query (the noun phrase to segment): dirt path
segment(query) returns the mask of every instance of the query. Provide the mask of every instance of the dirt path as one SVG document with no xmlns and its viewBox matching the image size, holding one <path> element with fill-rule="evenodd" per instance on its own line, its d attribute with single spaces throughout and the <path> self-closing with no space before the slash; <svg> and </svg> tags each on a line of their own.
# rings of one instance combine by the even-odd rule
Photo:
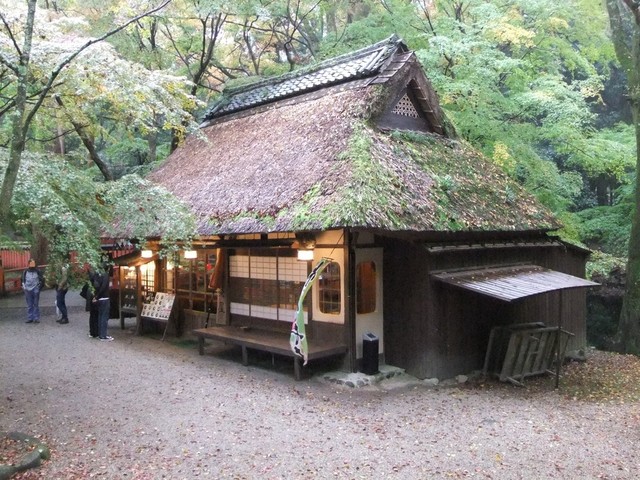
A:
<svg viewBox="0 0 640 480">
<path fill-rule="evenodd" d="M 133 335 L 132 329 L 120 330 L 117 320 L 110 321 L 111 343 L 89 339 L 85 312 L 73 312 L 70 325 L 58 326 L 53 316 L 44 317 L 40 325 L 26 324 L 14 311 L 0 309 L 0 431 L 19 431 L 42 438 L 51 448 L 52 456 L 41 468 L 17 475 L 17 479 L 185 479 L 376 478 L 425 479 L 429 478 L 560 479 L 636 479 L 640 470 L 640 420 L 638 403 L 587 403 L 566 398 L 554 391 L 551 379 L 531 391 L 492 382 L 467 387 L 429 388 L 421 384 L 391 384 L 357 389 L 320 382 L 318 376 L 295 383 L 289 363 L 243 367 L 238 352 L 213 345 L 200 357 L 195 346 Z"/>
</svg>

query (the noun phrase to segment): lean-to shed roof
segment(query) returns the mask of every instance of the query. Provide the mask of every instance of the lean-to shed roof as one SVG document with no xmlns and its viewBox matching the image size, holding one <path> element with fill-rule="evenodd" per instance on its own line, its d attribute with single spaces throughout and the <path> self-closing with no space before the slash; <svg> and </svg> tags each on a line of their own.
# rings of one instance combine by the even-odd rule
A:
<svg viewBox="0 0 640 480">
<path fill-rule="evenodd" d="M 207 115 L 200 137 L 191 136 L 148 178 L 166 187 L 191 207 L 199 218 L 199 234 L 263 233 L 352 227 L 391 231 L 522 231 L 551 229 L 558 226 L 547 211 L 532 197 L 464 142 L 444 137 L 446 122 L 437 104 L 437 100 L 415 58 L 396 37 L 366 49 L 324 63 L 301 74 L 291 74 L 233 92 L 214 105 Z M 376 126 L 376 120 L 411 82 L 417 93 L 412 95 L 433 133 L 383 131 Z M 287 82 L 308 86 L 295 93 L 286 87 Z M 336 79 L 325 84 L 319 80 L 332 71 Z M 356 72 L 340 78 L 334 72 Z M 415 79 L 416 71 L 423 77 Z"/>
</svg>

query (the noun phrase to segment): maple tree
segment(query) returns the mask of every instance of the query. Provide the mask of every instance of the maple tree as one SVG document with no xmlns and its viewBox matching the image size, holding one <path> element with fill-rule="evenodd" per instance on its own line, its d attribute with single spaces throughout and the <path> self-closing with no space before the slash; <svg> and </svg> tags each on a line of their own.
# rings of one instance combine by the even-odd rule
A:
<svg viewBox="0 0 640 480">
<path fill-rule="evenodd" d="M 65 17 L 46 16 L 47 12 L 37 12 L 37 0 L 27 0 L 25 8 L 14 6 L 10 11 L 5 0 L 0 4 L 3 39 L 0 55 L 0 64 L 4 67 L 3 78 L 5 88 L 12 87 L 15 93 L 7 98 L 2 108 L 3 114 L 9 116 L 11 127 L 8 162 L 5 169 L 0 194 L 0 227 L 6 232 L 11 230 L 10 216 L 12 199 L 23 153 L 27 147 L 30 129 L 39 112 L 51 98 L 56 98 L 58 105 L 62 107 L 66 105 L 57 89 L 65 85 L 71 67 L 91 47 L 102 42 L 137 20 L 165 7 L 171 0 L 166 0 L 155 7 L 126 21 L 98 37 L 80 37 L 71 35 L 71 27 L 78 25 Z M 80 123 L 76 121 L 74 127 L 87 146 L 89 138 Z M 61 36 L 65 36 L 65 41 L 61 42 Z"/>
</svg>

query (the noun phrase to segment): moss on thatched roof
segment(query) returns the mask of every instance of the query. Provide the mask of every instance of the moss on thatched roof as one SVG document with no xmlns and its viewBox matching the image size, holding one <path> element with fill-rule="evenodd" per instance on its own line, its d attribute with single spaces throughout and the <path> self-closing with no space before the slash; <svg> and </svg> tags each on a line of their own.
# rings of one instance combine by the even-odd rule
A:
<svg viewBox="0 0 640 480">
<path fill-rule="evenodd" d="M 397 36 L 307 69 L 231 91 L 208 112 L 202 135 L 190 137 L 148 178 L 163 185 L 191 207 L 198 219 L 199 234 L 263 233 L 329 229 L 347 227 L 394 231 L 426 232 L 547 230 L 558 227 L 553 217 L 518 185 L 466 144 L 446 137 L 453 129 L 448 127 L 433 90 L 413 55 Z M 437 134 L 385 133 L 375 126 L 410 87 L 425 120 Z"/>
<path fill-rule="evenodd" d="M 202 235 L 215 234 L 279 232 L 350 227 L 394 231 L 520 231 L 552 229 L 558 226 L 552 216 L 530 195 L 464 142 L 451 140 L 437 134 L 383 133 L 371 124 L 371 105 L 384 103 L 385 88 L 369 87 L 348 90 L 328 89 L 324 95 L 303 96 L 296 101 L 281 102 L 240 117 L 217 121 L 202 130 L 205 138 L 189 137 L 150 178 L 166 187 L 192 208 L 199 220 L 199 231 Z"/>
</svg>

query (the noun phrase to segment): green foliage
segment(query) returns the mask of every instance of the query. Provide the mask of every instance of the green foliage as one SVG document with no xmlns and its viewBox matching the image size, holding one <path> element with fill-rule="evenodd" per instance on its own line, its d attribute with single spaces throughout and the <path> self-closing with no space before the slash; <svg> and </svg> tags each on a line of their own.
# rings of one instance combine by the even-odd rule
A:
<svg viewBox="0 0 640 480">
<path fill-rule="evenodd" d="M 169 152 L 169 146 L 166 140 L 159 145 L 156 152 L 156 161 L 150 161 L 149 142 L 139 137 L 124 137 L 117 143 L 108 144 L 100 153 L 105 161 L 109 166 L 115 178 L 119 178 L 130 173 L 135 173 L 142 176 L 149 172 L 168 156 Z"/>
<path fill-rule="evenodd" d="M 161 237 L 167 249 L 174 248 L 176 241 L 189 241 L 195 232 L 195 220 L 189 210 L 164 189 L 134 175 L 128 175 L 115 182 L 96 182 L 87 170 L 78 169 L 62 158 L 54 155 L 43 155 L 27 152 L 20 172 L 13 202 L 14 221 L 28 239 L 36 231 L 47 239 L 49 246 L 49 263 L 55 267 L 68 262 L 70 252 L 75 252 L 79 263 L 87 263 L 96 267 L 101 265 L 102 259 L 100 237 L 139 239 Z M 0 148 L 0 174 L 6 166 L 7 151 Z"/>
<path fill-rule="evenodd" d="M 566 149 L 566 165 L 584 173 L 588 179 L 595 180 L 602 176 L 608 177 L 619 184 L 623 181 L 625 176 L 635 168 L 636 144 L 634 126 L 625 124 L 618 124 L 613 127 L 595 131 L 591 135 L 586 135 Z"/>
<path fill-rule="evenodd" d="M 580 228 L 580 221 L 575 213 L 567 212 L 562 212 L 556 215 L 562 227 L 554 233 L 564 241 L 579 246 L 586 247 L 583 241 Z"/>
<path fill-rule="evenodd" d="M 101 261 L 99 238 L 100 234 L 100 227 L 108 217 L 108 211 L 96 201 L 96 185 L 90 177 L 56 157 L 43 157 L 39 154 L 25 153 L 13 200 L 14 219 L 25 237 L 30 238 L 33 232 L 38 232 L 49 241 L 49 263 L 58 266 L 68 261 L 70 252 L 75 251 L 81 264 L 86 263 L 97 266 Z M 3 149 L 1 153 L 4 161 L 7 152 Z"/>
<path fill-rule="evenodd" d="M 416 5 L 402 0 L 389 0 L 384 2 L 366 1 L 351 3 L 344 13 L 346 18 L 351 18 L 339 30 L 327 36 L 325 47 L 321 53 L 325 57 L 348 52 L 367 45 L 375 43 L 395 33 L 406 39 L 411 41 L 412 48 L 420 48 L 425 45 L 425 41 L 417 33 L 411 24 L 416 17 Z"/>
<path fill-rule="evenodd" d="M 108 210 L 111 222 L 106 226 L 109 236 L 120 238 L 132 238 L 143 239 L 155 237 L 161 238 L 166 250 L 173 250 L 178 241 L 190 241 L 196 230 L 195 218 L 188 208 L 162 187 L 154 184 L 136 175 L 126 175 L 117 181 L 100 184 L 99 194 Z"/>
<path fill-rule="evenodd" d="M 627 184 L 616 191 L 617 201 L 613 206 L 600 206 L 589 208 L 577 213 L 577 215 L 581 222 L 580 229 L 580 235 L 584 242 L 609 254 L 624 258 L 628 252 L 629 239 L 631 226 L 630 222 L 634 209 L 632 184 Z"/>
<path fill-rule="evenodd" d="M 590 256 L 587 266 L 587 278 L 601 277 L 604 278 L 608 277 L 610 273 L 617 270 L 621 272 L 625 270 L 625 262 L 624 257 L 616 256 L 599 251 L 593 251 Z"/>
<path fill-rule="evenodd" d="M 49 95 L 31 125 L 27 149 L 33 153 L 51 152 L 57 132 L 65 132 L 66 163 L 56 160 L 50 168 L 35 165 L 51 156 L 31 156 L 27 175 L 47 188 L 23 190 L 14 200 L 15 217 L 29 234 L 36 226 L 53 235 L 47 224 L 80 237 L 82 228 L 95 229 L 98 223 L 109 224 L 109 214 L 94 200 L 89 220 L 68 206 L 81 198 L 98 197 L 106 201 L 110 189 L 90 183 L 100 175 L 95 167 L 88 169 L 83 145 L 75 135 L 71 119 L 81 124 L 108 166 L 122 173 L 144 173 L 151 170 L 149 144 L 158 144 L 158 159 L 167 155 L 172 134 L 182 138 L 196 127 L 192 116 L 214 97 L 224 88 L 233 88 L 382 40 L 397 32 L 417 54 L 438 93 L 442 106 L 460 134 L 557 214 L 565 226 L 558 232 L 562 238 L 624 256 L 633 204 L 628 174 L 635 169 L 635 139 L 633 127 L 623 124 L 599 131 L 594 111 L 604 107 L 602 92 L 615 57 L 601 0 L 437 0 L 433 2 L 324 0 L 274 1 L 174 0 L 166 10 L 137 22 L 102 45 L 94 45 L 65 69 L 52 91 L 64 104 L 63 108 Z M 39 5 L 29 92 L 37 92 L 54 65 L 88 39 L 96 37 L 141 10 L 139 2 L 115 0 L 56 1 L 57 11 Z M 344 200 L 356 206 L 375 199 L 375 188 L 399 180 L 377 163 L 374 145 L 363 129 L 354 133 L 348 156 L 358 167 L 351 185 L 366 187 Z M 451 172 L 433 172 L 442 208 L 465 189 Z M 414 145 L 396 148 L 418 159 L 433 140 L 428 136 L 409 133 L 392 133 Z M 0 9 L 20 41 L 23 6 L 0 0 Z M 131 205 L 147 205 L 147 198 L 130 196 L 130 189 L 147 189 L 132 176 L 113 188 Z M 9 105 L 17 87 L 10 69 L 0 79 L 0 107 Z M 8 60 L 16 54 L 6 29 L 0 28 L 0 50 Z M 53 222 L 47 205 L 37 215 L 30 210 L 46 200 L 54 211 L 68 211 L 68 220 Z M 0 145 L 10 142 L 8 114 L 0 110 Z M 616 190 L 614 205 L 593 206 L 603 190 Z M 210 45 L 213 54 L 197 84 L 191 84 L 207 54 Z M 409 199 L 381 198 L 377 201 L 402 209 Z M 321 184 L 309 192 L 309 206 L 322 197 Z M 507 205 L 518 195 L 505 187 L 503 198 Z M 170 201 L 159 192 L 152 192 L 150 202 Z M 433 213 L 445 224 L 456 223 L 441 211 Z M 297 213 L 301 222 L 312 220 L 304 208 Z M 177 221 L 183 210 L 176 209 L 171 221 Z M 370 213 L 362 210 L 357 217 L 364 221 Z M 153 215 L 140 224 L 153 225 Z"/>
<path fill-rule="evenodd" d="M 594 116 L 590 105 L 599 100 L 603 82 L 595 63 L 606 64 L 614 59 L 610 42 L 605 37 L 606 19 L 594 1 L 553 2 L 548 0 L 495 2 L 467 1 L 459 15 L 454 15 L 453 1 L 437 1 L 438 8 L 419 18 L 429 39 L 429 45 L 417 53 L 438 92 L 442 104 L 460 133 L 508 173 L 518 179 L 546 205 L 558 214 L 571 209 L 588 185 L 571 169 L 579 160 L 574 157 L 567 159 L 589 143 L 593 130 Z M 574 26 L 590 27 L 587 34 Z"/>
<path fill-rule="evenodd" d="M 143 138 L 152 133 L 174 131 L 184 136 L 198 127 L 189 113 L 202 105 L 188 92 L 191 86 L 188 80 L 164 70 L 146 68 L 136 55 L 129 59 L 119 54 L 110 43 L 103 41 L 95 44 L 79 53 L 61 72 L 32 119 L 30 140 L 47 138 L 51 144 L 60 132 L 77 132 L 76 123 L 90 139 L 99 139 L 108 146 L 119 142 L 122 137 Z M 69 4 L 69 10 L 57 11 L 40 8 L 36 9 L 36 20 L 27 87 L 33 96 L 38 95 L 61 63 L 77 53 L 91 38 L 91 32 L 97 27 L 81 14 L 82 8 L 75 9 Z M 15 36 L 20 44 L 25 18 L 24 6 L 15 6 L 4 28 L 0 28 L 0 52 L 5 59 L 16 59 L 16 50 L 10 37 Z M 10 69 L 5 69 L 2 79 L 3 95 L 0 106 L 7 106 L 7 114 L 11 112 L 12 93 L 16 88 L 17 78 Z M 29 142 L 27 149 L 42 151 L 48 146 L 46 142 Z M 10 132 L 0 128 L 0 143 L 7 144 Z M 0 11 L 4 12 L 8 9 L 6 0 L 0 0 Z M 85 148 L 78 142 L 72 143 L 65 141 L 67 147 Z"/>
</svg>

